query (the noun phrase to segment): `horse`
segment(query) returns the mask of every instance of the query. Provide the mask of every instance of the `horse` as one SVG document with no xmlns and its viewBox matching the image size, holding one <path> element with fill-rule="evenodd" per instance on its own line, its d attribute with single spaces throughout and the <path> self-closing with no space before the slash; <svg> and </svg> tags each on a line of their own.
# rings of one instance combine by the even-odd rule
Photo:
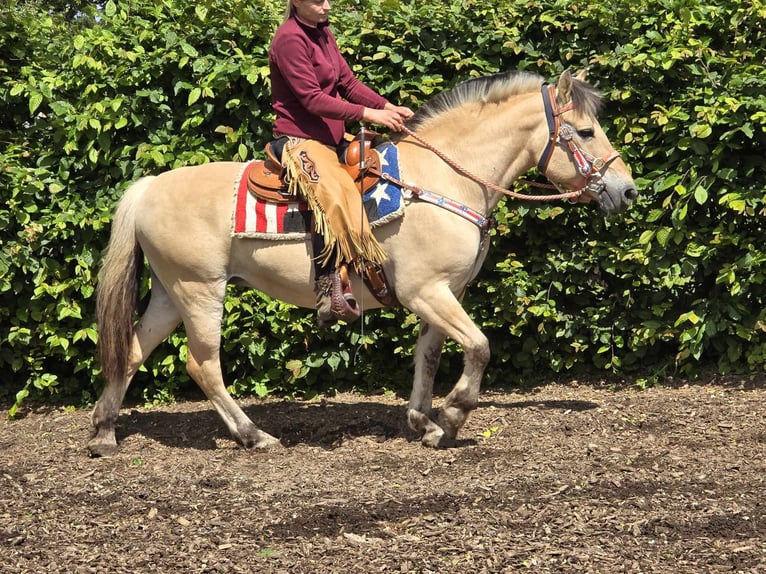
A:
<svg viewBox="0 0 766 574">
<path fill-rule="evenodd" d="M 487 253 L 490 215 L 515 181 L 535 166 L 567 197 L 597 204 L 606 216 L 625 210 L 639 195 L 629 169 L 613 148 L 597 119 L 603 103 L 600 91 L 567 70 L 553 84 L 530 72 L 510 71 L 466 80 L 428 100 L 406 124 L 406 133 L 391 138 L 399 153 L 399 164 L 403 183 L 403 216 L 373 230 L 388 256 L 382 267 L 399 303 L 420 317 L 420 330 L 415 351 L 412 389 L 406 413 L 407 423 L 427 448 L 453 444 L 469 413 L 477 406 L 481 380 L 490 357 L 489 341 L 464 310 L 461 301 L 468 284 L 477 275 Z M 242 162 L 213 162 L 201 165 L 180 167 L 133 182 L 118 202 L 97 288 L 97 315 L 100 359 L 105 385 L 92 413 L 92 434 L 87 445 L 90 456 L 112 456 L 118 450 L 114 428 L 131 379 L 152 351 L 183 322 L 188 340 L 187 371 L 216 409 L 235 441 L 244 447 L 261 449 L 279 444 L 279 440 L 257 427 L 225 389 L 220 360 L 221 328 L 227 283 L 243 284 L 298 307 L 313 308 L 315 301 L 310 239 L 304 237 L 281 241 L 237 237 L 232 234 L 232 186 L 242 169 Z M 446 336 L 457 342 L 464 352 L 464 370 L 438 410 L 433 408 L 433 384 Z M 354 294 L 365 310 L 383 307 L 356 273 L 351 272 Z M 137 317 L 139 283 L 146 257 L 151 279 L 150 300 L 142 316 Z"/>
</svg>

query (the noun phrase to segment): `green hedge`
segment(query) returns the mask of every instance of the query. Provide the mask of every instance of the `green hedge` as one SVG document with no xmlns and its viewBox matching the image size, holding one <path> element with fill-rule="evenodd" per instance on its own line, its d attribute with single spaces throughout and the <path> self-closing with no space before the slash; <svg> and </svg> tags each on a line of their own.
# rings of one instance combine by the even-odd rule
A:
<svg viewBox="0 0 766 574">
<path fill-rule="evenodd" d="M 766 254 L 763 245 L 766 95 L 764 3 L 723 1 L 714 6 L 656 0 L 620 1 L 595 5 L 556 1 L 542 5 L 525 1 L 334 1 L 333 28 L 357 74 L 389 98 L 414 107 L 460 80 L 510 68 L 527 69 L 553 79 L 565 68 L 589 67 L 589 79 L 600 87 L 608 100 L 602 124 L 633 170 L 643 196 L 625 216 L 608 221 L 592 208 L 502 202 L 493 249 L 465 304 L 492 340 L 493 357 L 486 382 L 506 384 L 562 372 L 632 374 L 645 384 L 675 373 L 692 376 L 711 364 L 720 372 L 761 372 L 766 362 L 764 317 Z M 283 2 L 267 4 L 236 0 L 110 0 L 99 10 L 81 1 L 62 11 L 51 2 L 12 0 L 0 12 L 0 239 L 0 370 L 0 399 L 48 398 L 55 394 L 87 403 L 101 387 L 95 355 L 94 286 L 113 206 L 125 187 L 139 175 L 215 160 L 252 158 L 269 136 L 271 121 L 266 53 L 270 36 L 282 18 Z M 368 314 L 364 326 L 318 333 L 312 315 L 244 290 L 231 291 L 224 320 L 225 375 L 234 393 L 311 393 L 338 387 L 407 389 L 411 375 L 409 365 L 416 335 L 415 318 L 402 309 Z M 150 359 L 135 386 L 151 400 L 186 387 L 184 334 L 180 329 Z M 462 365 L 458 350 L 450 343 L 440 373 L 448 381 Z"/>
</svg>

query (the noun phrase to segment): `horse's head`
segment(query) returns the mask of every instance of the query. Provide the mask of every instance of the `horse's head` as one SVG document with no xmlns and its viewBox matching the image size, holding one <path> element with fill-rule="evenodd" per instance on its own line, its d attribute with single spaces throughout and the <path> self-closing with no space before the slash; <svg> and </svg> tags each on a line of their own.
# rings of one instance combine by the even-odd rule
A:
<svg viewBox="0 0 766 574">
<path fill-rule="evenodd" d="M 584 81 L 584 72 L 573 78 L 570 72 L 565 71 L 556 85 L 543 84 L 542 93 L 549 134 L 547 143 L 537 166 L 556 187 L 583 191 L 579 201 L 585 202 L 596 201 L 605 213 L 612 214 L 625 210 L 637 196 L 637 190 L 629 169 L 612 146 L 596 118 L 601 105 L 601 95 Z"/>
</svg>

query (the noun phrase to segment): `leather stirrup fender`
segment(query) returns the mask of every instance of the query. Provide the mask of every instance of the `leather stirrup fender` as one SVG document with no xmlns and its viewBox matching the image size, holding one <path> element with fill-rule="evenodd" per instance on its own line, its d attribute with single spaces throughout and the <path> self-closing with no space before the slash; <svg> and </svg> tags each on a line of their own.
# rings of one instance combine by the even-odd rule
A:
<svg viewBox="0 0 766 574">
<path fill-rule="evenodd" d="M 393 290 L 390 285 L 383 269 L 381 265 L 373 262 L 366 262 L 362 271 L 362 276 L 366 286 L 377 300 L 385 306 L 397 306 L 400 304 Z"/>
</svg>

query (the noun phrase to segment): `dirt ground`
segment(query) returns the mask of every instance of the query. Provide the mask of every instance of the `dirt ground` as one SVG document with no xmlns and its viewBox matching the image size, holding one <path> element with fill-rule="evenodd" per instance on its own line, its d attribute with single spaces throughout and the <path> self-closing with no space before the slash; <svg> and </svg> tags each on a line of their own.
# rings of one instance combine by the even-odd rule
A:
<svg viewBox="0 0 766 574">
<path fill-rule="evenodd" d="M 675 573 L 766 572 L 766 384 L 733 379 L 642 391 L 571 382 L 543 385 L 530 390 L 486 391 L 454 448 L 433 451 L 422 447 L 405 425 L 405 398 L 346 394 L 311 402 L 253 399 L 242 402 L 247 413 L 266 431 L 282 438 L 282 447 L 258 453 L 237 448 L 208 402 L 192 401 L 162 407 L 123 409 L 119 422 L 120 454 L 110 459 L 88 459 L 89 412 L 58 409 L 28 412 L 21 420 L 0 422 L 0 572 L 5 573 L 166 573 L 223 572 L 227 573 L 512 572 Z"/>
</svg>

